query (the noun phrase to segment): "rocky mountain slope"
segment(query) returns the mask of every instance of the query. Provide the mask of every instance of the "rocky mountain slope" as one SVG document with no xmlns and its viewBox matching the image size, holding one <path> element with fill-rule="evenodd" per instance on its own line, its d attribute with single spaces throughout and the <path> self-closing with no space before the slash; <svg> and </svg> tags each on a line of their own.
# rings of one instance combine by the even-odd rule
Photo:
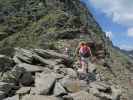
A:
<svg viewBox="0 0 133 100">
<path fill-rule="evenodd" d="M 14 95 L 16 96 L 5 100 L 19 100 L 18 97 L 23 100 L 30 100 L 33 98 L 39 98 L 38 100 L 45 98 L 47 100 L 72 100 L 70 99 L 79 100 L 89 100 L 85 98 L 90 98 L 90 100 L 111 100 L 117 100 L 113 97 L 118 97 L 119 93 L 114 92 L 114 88 L 118 87 L 121 91 L 121 100 L 131 100 L 133 95 L 133 74 L 133 62 L 130 58 L 114 48 L 111 42 L 106 38 L 104 33 L 100 27 L 86 7 L 84 3 L 83 3 L 78 0 L 5 0 L 1 0 L 0 3 L 0 42 L 1 66 L 1 97 L 3 98 Z M 85 83 L 86 81 L 80 83 L 78 77 L 71 80 L 69 74 L 76 75 L 77 73 L 74 66 L 76 61 L 74 52 L 79 42 L 83 40 L 90 43 L 91 48 L 93 52 L 94 59 L 92 62 L 96 67 L 96 71 L 95 75 L 100 75 L 100 84 L 97 78 L 94 82 L 93 85 Z M 65 64 L 56 64 L 62 62 L 62 57 L 64 60 L 64 55 L 61 55 L 67 46 L 70 50 L 70 57 Z M 6 85 L 11 86 L 9 91 L 2 90 Z M 86 90 L 79 88 L 72 86 L 77 86 L 80 87 L 81 85 L 85 86 Z M 15 50 L 14 47 L 25 48 Z M 61 68 L 62 69 L 61 73 L 57 70 Z M 33 94 L 38 94 L 38 96 L 34 96 Z M 45 87 L 47 82 L 50 83 Z M 77 95 L 82 97 L 76 98 Z M 75 84 L 71 86 L 69 83 Z M 56 74 L 60 74 L 59 76 L 54 75 Z M 48 49 L 48 52 L 44 51 Z M 54 49 L 54 52 L 50 51 Z M 91 91 L 95 90 L 94 93 Z M 96 86 L 98 88 L 93 88 Z M 103 85 L 101 82 L 104 82 Z"/>
<path fill-rule="evenodd" d="M 3 58 L 3 63 L 7 63 L 8 65 L 9 66 L 3 65 L 4 69 L 5 70 L 1 69 L 2 73 L 3 72 L 1 76 L 0 89 L 1 94 L 0 97 L 1 100 L 104 100 L 118 100 L 120 97 L 121 93 L 121 89 L 115 85 L 110 84 L 101 80 L 101 78 L 97 72 L 97 75 L 95 71 L 96 71 L 98 66 L 96 64 L 92 64 L 90 65 L 90 69 L 88 74 L 80 74 L 77 71 L 78 64 L 74 63 L 72 59 L 66 55 L 58 53 L 52 50 L 34 49 L 29 50 L 18 48 L 15 49 L 14 57 L 10 58 L 6 56 L 1 56 L 1 61 Z M 81 75 L 80 77 L 78 76 Z"/>
<path fill-rule="evenodd" d="M 124 50 L 122 51 L 130 57 L 133 58 L 133 50 L 128 50 L 130 51 Z"/>
<path fill-rule="evenodd" d="M 133 51 L 129 51 L 129 57 L 130 55 L 133 59 Z"/>
</svg>

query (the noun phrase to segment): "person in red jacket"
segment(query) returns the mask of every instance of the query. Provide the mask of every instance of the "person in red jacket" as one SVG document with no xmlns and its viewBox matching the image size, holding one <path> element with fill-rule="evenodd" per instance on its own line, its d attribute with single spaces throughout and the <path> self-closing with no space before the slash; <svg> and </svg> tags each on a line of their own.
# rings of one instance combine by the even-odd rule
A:
<svg viewBox="0 0 133 100">
<path fill-rule="evenodd" d="M 81 71 L 85 73 L 87 72 L 88 68 L 88 64 L 90 61 L 90 57 L 92 57 L 92 53 L 90 48 L 87 43 L 84 43 L 80 46 L 79 51 L 80 61 L 81 65 L 81 69 L 78 70 Z"/>
</svg>

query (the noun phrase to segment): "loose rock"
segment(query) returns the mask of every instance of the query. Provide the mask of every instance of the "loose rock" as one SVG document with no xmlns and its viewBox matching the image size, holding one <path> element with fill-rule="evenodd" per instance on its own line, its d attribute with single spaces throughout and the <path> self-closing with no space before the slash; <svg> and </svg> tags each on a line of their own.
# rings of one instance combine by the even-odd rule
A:
<svg viewBox="0 0 133 100">
<path fill-rule="evenodd" d="M 62 85 L 58 82 L 56 82 L 54 90 L 54 95 L 57 96 L 63 95 L 67 94 L 66 90 L 64 89 Z"/>
</svg>

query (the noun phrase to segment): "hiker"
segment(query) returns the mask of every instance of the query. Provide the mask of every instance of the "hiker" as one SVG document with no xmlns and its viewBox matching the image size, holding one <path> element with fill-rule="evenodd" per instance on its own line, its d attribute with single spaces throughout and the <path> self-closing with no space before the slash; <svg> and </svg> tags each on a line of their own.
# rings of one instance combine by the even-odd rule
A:
<svg viewBox="0 0 133 100">
<path fill-rule="evenodd" d="M 69 54 L 69 49 L 66 47 L 64 50 L 64 54 L 68 56 Z"/>
<path fill-rule="evenodd" d="M 88 63 L 90 60 L 90 55 L 92 57 L 91 49 L 90 48 L 87 43 L 83 42 L 82 43 L 81 41 L 80 46 L 78 49 L 78 51 L 77 51 L 80 62 L 81 68 L 77 71 L 80 71 L 84 73 L 89 72 L 87 71 L 88 69 Z"/>
</svg>

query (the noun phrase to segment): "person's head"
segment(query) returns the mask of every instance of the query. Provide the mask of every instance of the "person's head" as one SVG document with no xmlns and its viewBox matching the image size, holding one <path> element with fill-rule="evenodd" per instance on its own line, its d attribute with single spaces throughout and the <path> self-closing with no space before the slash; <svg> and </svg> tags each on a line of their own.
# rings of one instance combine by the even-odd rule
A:
<svg viewBox="0 0 133 100">
<path fill-rule="evenodd" d="M 83 41 L 79 43 L 79 45 L 80 47 L 85 45 L 85 42 Z"/>
</svg>

